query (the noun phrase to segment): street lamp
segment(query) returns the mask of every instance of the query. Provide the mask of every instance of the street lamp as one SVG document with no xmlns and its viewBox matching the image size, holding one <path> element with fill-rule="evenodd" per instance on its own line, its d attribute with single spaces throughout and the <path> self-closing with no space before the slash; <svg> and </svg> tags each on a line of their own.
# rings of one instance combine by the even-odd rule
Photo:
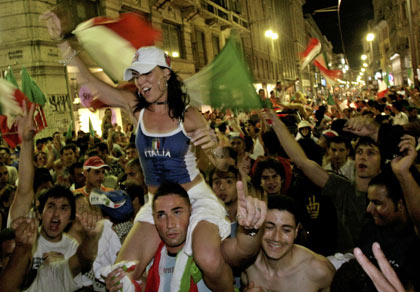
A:
<svg viewBox="0 0 420 292">
<path fill-rule="evenodd" d="M 375 34 L 373 33 L 368 33 L 366 36 L 366 40 L 369 44 L 370 52 L 370 71 L 372 75 L 374 71 L 374 64 L 373 66 L 374 60 L 373 62 L 374 56 L 373 51 L 373 47 L 372 43 L 375 38 Z"/>
<path fill-rule="evenodd" d="M 363 63 L 363 67 L 368 67 L 368 64 L 367 63 Z"/>
<path fill-rule="evenodd" d="M 270 29 L 265 31 L 265 37 L 271 39 L 271 43 L 273 54 L 274 52 L 274 40 L 277 40 L 278 38 L 278 33 L 274 32 Z M 268 45 L 268 53 L 270 65 L 270 69 L 273 69 L 268 71 L 272 71 L 272 72 L 274 76 L 274 69 L 272 65 L 270 50 L 270 48 Z"/>
<path fill-rule="evenodd" d="M 374 40 L 375 36 L 373 33 L 368 33 L 366 37 L 366 39 L 368 42 L 372 42 Z"/>
<path fill-rule="evenodd" d="M 362 56 L 361 54 L 361 58 L 364 62 L 367 58 L 367 57 L 364 53 Z"/>
<path fill-rule="evenodd" d="M 265 31 L 265 37 L 270 38 L 273 40 L 279 39 L 278 38 L 278 34 L 272 31 L 272 30 L 269 30 Z"/>
</svg>

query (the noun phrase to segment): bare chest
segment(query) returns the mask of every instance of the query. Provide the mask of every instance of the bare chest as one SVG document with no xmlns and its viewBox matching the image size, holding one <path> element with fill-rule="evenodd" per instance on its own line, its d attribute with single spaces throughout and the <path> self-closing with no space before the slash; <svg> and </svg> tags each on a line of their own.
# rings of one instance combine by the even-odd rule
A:
<svg viewBox="0 0 420 292">
<path fill-rule="evenodd" d="M 156 113 L 148 111 L 145 111 L 143 117 L 143 125 L 148 132 L 157 133 L 166 133 L 170 132 L 178 127 L 179 123 L 178 120 L 170 118 L 168 114 L 160 113 Z"/>
<path fill-rule="evenodd" d="M 258 270 L 254 268 L 248 272 L 248 280 L 254 282 L 256 287 L 260 287 L 266 292 L 314 292 L 319 291 L 318 285 L 308 278 L 305 272 L 301 270 L 292 271 L 287 273 L 273 273 L 269 275 Z"/>
</svg>

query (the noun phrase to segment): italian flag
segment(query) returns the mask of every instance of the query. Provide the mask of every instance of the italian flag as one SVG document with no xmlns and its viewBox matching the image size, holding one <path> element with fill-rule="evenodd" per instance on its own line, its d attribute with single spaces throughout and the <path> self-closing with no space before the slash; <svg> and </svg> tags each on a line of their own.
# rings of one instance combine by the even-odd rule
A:
<svg viewBox="0 0 420 292">
<path fill-rule="evenodd" d="M 88 54 L 114 81 L 122 80 L 125 69 L 130 66 L 136 50 L 143 46 L 151 46 L 161 38 L 161 33 L 153 28 L 150 24 L 138 15 L 133 13 L 127 13 L 116 19 L 112 19 L 101 17 L 91 19 L 79 25 L 73 32 L 77 37 L 82 46 Z M 193 106 L 208 105 L 214 108 L 227 109 L 257 109 L 263 107 L 253 85 L 253 79 L 244 60 L 240 48 L 231 36 L 227 41 L 225 46 L 215 59 L 198 73 L 184 81 Z M 92 107 L 97 108 L 94 104 L 90 103 Z M 91 102 L 96 102 L 94 98 Z"/>
<path fill-rule="evenodd" d="M 28 109 L 30 105 L 30 103 L 22 92 L 18 89 L 11 83 L 4 79 L 0 79 L 0 130 L 3 138 L 11 148 L 15 148 L 20 142 L 18 134 L 18 128 L 16 122 L 16 118 L 19 116 L 23 116 L 23 101 L 26 100 Z"/>
<path fill-rule="evenodd" d="M 379 86 L 377 95 L 377 99 L 381 99 L 381 98 L 385 97 L 385 96 L 387 93 L 388 92 L 388 88 L 386 82 L 382 80 L 379 81 Z"/>
<path fill-rule="evenodd" d="M 323 54 L 321 54 L 314 60 L 314 64 L 319 70 L 322 75 L 326 80 L 329 86 L 333 86 L 338 82 L 336 81 L 342 77 L 342 71 L 340 70 L 331 70 L 328 68 L 328 64 L 326 58 Z"/>
<path fill-rule="evenodd" d="M 303 70 L 321 51 L 321 44 L 317 38 L 311 38 L 304 52 L 301 53 L 301 64 L 300 69 Z"/>
<path fill-rule="evenodd" d="M 35 104 L 34 119 L 34 123 L 37 131 L 41 130 L 47 126 L 47 124 L 43 110 L 41 105 L 45 104 L 45 98 L 40 89 L 32 79 L 24 67 L 23 66 L 21 74 L 22 82 L 22 92 L 19 89 L 10 66 L 6 74 L 6 79 L 0 79 L 0 131 L 2 134 L 3 138 L 8 144 L 12 148 L 16 147 L 20 142 L 17 131 L 16 117 L 24 115 L 24 100 L 28 109 L 29 109 L 33 102 Z"/>
<path fill-rule="evenodd" d="M 137 49 L 143 46 L 153 46 L 157 40 L 161 39 L 161 33 L 153 28 L 150 24 L 139 15 L 134 13 L 126 13 L 120 15 L 120 17 L 115 19 L 104 17 L 96 17 L 79 24 L 73 32 L 84 49 L 88 54 L 114 81 L 123 80 L 123 74 L 125 69 L 131 65 L 134 56 Z"/>
</svg>

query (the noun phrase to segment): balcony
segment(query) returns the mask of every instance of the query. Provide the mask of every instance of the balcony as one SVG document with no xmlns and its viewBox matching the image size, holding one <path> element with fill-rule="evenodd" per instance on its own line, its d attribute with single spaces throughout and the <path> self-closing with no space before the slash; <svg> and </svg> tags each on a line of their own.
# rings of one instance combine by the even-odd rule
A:
<svg viewBox="0 0 420 292">
<path fill-rule="evenodd" d="M 243 18 L 239 15 L 240 9 L 237 7 L 235 7 L 235 12 L 229 10 L 225 7 L 220 6 L 214 1 L 205 0 L 201 0 L 201 11 L 204 18 L 205 18 L 206 24 L 211 25 L 217 24 L 221 26 L 226 28 L 230 27 L 234 25 L 239 28 L 247 30 L 249 29 L 249 25 L 247 20 Z"/>
<path fill-rule="evenodd" d="M 187 8 L 192 6 L 194 7 L 198 7 L 199 5 L 199 0 L 172 0 L 171 3 L 173 5 L 178 8 L 182 9 Z"/>
</svg>

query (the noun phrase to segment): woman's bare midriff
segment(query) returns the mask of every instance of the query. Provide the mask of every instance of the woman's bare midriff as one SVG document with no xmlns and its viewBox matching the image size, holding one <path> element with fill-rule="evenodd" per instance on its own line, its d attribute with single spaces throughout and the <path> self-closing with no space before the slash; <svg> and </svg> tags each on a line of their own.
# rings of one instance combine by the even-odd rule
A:
<svg viewBox="0 0 420 292">
<path fill-rule="evenodd" d="M 204 179 L 201 174 L 198 174 L 191 182 L 182 184 L 180 185 L 187 191 L 188 191 L 193 187 L 198 184 L 202 182 Z M 149 193 L 154 194 L 158 188 L 159 187 L 155 186 L 148 185 L 148 189 Z"/>
</svg>

